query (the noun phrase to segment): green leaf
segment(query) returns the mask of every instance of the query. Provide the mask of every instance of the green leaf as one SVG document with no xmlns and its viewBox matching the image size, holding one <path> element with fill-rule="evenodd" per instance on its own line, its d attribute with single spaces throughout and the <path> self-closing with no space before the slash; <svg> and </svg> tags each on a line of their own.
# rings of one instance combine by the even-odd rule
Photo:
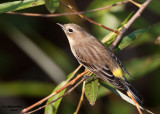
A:
<svg viewBox="0 0 160 114">
<path fill-rule="evenodd" d="M 129 20 L 132 16 L 133 14 L 133 12 L 131 12 L 120 25 L 118 28 L 118 29 L 124 26 Z"/>
<path fill-rule="evenodd" d="M 4 13 L 10 11 L 14 11 L 28 8 L 42 5 L 44 4 L 44 1 L 42 0 L 25 0 L 23 1 L 17 1 L 4 3 L 0 4 L 0 13 Z"/>
<path fill-rule="evenodd" d="M 108 34 L 102 39 L 102 41 L 108 48 L 110 46 L 115 39 L 117 35 L 116 33 L 112 32 Z M 119 26 L 116 30 L 122 29 L 122 28 L 128 21 L 131 17 L 133 13 L 130 13 L 125 19 Z"/>
<path fill-rule="evenodd" d="M 133 41 L 140 37 L 143 33 L 147 31 L 147 29 L 140 29 L 138 30 L 137 30 L 131 33 L 123 38 L 122 39 L 118 45 L 116 46 L 115 51 L 116 52 L 117 52 L 123 49 L 128 46 L 132 43 L 133 43 Z"/>
<path fill-rule="evenodd" d="M 54 13 L 57 8 L 59 5 L 59 4 L 58 0 L 45 0 L 45 5 L 48 10 L 49 11 L 51 12 L 49 13 Z"/>
<path fill-rule="evenodd" d="M 60 99 L 59 99 L 55 102 L 45 107 L 45 114 L 56 114 L 57 111 L 59 106 L 62 99 L 61 97 Z M 61 92 L 54 96 L 49 99 L 48 98 L 47 104 L 56 99 L 64 94 L 65 90 L 66 89 L 62 90 Z M 66 84 L 66 81 L 61 82 L 56 88 L 55 88 L 53 92 L 54 92 L 59 89 Z"/>
<path fill-rule="evenodd" d="M 56 114 L 59 106 L 62 99 L 61 97 L 60 99 L 59 99 L 53 103 L 49 105 L 48 104 L 45 108 L 45 114 Z M 59 89 L 63 86 L 68 83 L 72 76 L 72 73 L 70 73 L 67 77 L 67 79 L 59 84 L 53 91 L 54 92 Z M 54 100 L 63 95 L 66 89 L 63 90 L 56 95 L 52 97 L 49 99 L 48 98 L 47 104 Z"/>
<path fill-rule="evenodd" d="M 97 98 L 98 90 L 98 79 L 92 79 L 88 80 L 88 81 L 85 86 L 85 95 L 92 106 L 93 105 L 94 105 Z"/>
</svg>

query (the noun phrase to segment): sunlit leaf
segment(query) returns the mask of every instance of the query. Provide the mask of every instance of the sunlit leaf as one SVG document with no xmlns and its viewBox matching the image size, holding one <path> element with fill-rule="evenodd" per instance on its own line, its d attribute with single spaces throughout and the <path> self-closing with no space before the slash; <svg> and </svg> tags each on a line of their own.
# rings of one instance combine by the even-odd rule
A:
<svg viewBox="0 0 160 114">
<path fill-rule="evenodd" d="M 46 8 L 51 12 L 49 13 L 54 13 L 57 8 L 59 5 L 59 4 L 58 0 L 45 0 L 45 4 Z"/>
<path fill-rule="evenodd" d="M 124 20 L 119 26 L 117 29 L 123 27 L 129 20 L 133 15 L 133 12 L 131 12 Z"/>
<path fill-rule="evenodd" d="M 140 37 L 143 33 L 147 31 L 146 29 L 139 29 L 141 30 L 137 30 L 131 33 L 123 38 L 122 39 L 118 45 L 116 46 L 115 51 L 117 52 L 123 49 L 128 46 L 132 43 L 133 43 L 133 41 Z"/>
<path fill-rule="evenodd" d="M 14 11 L 28 8 L 42 5 L 44 4 L 44 1 L 42 0 L 26 0 L 22 1 L 18 0 L 20 1 L 8 2 L 0 4 L 0 13 L 4 13 L 10 11 Z"/>
<path fill-rule="evenodd" d="M 112 32 L 108 34 L 102 39 L 102 41 L 108 48 L 110 46 L 115 39 L 117 35 L 116 33 Z M 125 19 L 118 27 L 116 30 L 120 31 L 123 27 L 128 21 L 131 17 L 132 15 L 132 13 L 130 13 Z"/>
<path fill-rule="evenodd" d="M 60 103 L 62 99 L 61 97 L 60 99 L 59 99 L 55 102 L 45 107 L 45 114 L 56 114 L 57 111 Z M 61 91 L 61 92 L 54 96 L 49 99 L 48 98 L 47 104 L 56 99 L 62 95 L 64 94 L 65 90 L 65 89 Z M 59 89 L 66 84 L 66 81 L 64 81 L 58 85 L 54 90 L 53 92 L 54 92 Z"/>
<path fill-rule="evenodd" d="M 56 114 L 57 111 L 59 106 L 62 99 L 61 97 L 60 99 L 59 99 L 53 103 L 45 107 L 45 114 Z M 59 84 L 53 91 L 54 92 L 59 89 L 67 83 L 68 83 L 68 82 L 70 79 L 72 75 L 72 73 L 70 73 L 67 77 L 67 79 Z M 56 95 L 54 96 L 49 99 L 48 100 L 46 104 L 47 104 L 56 99 L 62 95 L 63 95 L 66 89 L 65 89 L 61 91 Z"/>
</svg>

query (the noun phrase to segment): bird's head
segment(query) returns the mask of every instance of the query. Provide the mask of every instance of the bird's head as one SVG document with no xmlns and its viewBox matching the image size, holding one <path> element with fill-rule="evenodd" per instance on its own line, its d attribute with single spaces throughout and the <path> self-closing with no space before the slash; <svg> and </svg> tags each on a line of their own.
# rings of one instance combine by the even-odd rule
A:
<svg viewBox="0 0 160 114">
<path fill-rule="evenodd" d="M 88 34 L 89 35 L 84 29 L 79 26 L 75 24 L 70 23 L 72 24 L 62 24 L 56 23 L 60 26 L 61 26 L 65 33 L 71 45 L 71 43 L 74 43 L 80 41 L 84 39 L 87 39 Z"/>
</svg>

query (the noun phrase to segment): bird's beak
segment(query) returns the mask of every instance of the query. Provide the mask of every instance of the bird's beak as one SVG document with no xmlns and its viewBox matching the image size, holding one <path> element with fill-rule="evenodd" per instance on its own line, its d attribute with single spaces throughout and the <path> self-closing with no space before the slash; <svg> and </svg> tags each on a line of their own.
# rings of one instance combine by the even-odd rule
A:
<svg viewBox="0 0 160 114">
<path fill-rule="evenodd" d="M 64 29 L 64 25 L 63 25 L 59 23 L 55 23 L 58 25 L 61 27 L 63 28 L 61 29 Z"/>
</svg>

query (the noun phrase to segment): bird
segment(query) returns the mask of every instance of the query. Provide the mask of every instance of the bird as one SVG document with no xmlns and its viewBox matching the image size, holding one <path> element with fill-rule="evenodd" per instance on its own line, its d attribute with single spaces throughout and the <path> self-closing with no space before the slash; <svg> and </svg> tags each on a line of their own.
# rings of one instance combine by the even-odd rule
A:
<svg viewBox="0 0 160 114">
<path fill-rule="evenodd" d="M 117 89 L 121 91 L 126 93 L 129 92 L 129 93 L 140 106 L 142 106 L 143 102 L 143 100 L 139 94 L 136 90 L 127 80 L 124 75 L 124 72 L 128 74 L 130 77 L 130 74 L 129 74 L 121 63 L 120 61 L 111 50 L 107 47 L 100 41 L 92 35 L 90 34 L 84 29 L 78 25 L 73 23 L 65 24 L 56 23 L 62 28 L 66 35 L 68 39 L 70 46 L 72 52 L 75 57 L 80 64 L 81 64 L 92 73 L 96 75 L 99 78 L 111 84 Z"/>
</svg>

